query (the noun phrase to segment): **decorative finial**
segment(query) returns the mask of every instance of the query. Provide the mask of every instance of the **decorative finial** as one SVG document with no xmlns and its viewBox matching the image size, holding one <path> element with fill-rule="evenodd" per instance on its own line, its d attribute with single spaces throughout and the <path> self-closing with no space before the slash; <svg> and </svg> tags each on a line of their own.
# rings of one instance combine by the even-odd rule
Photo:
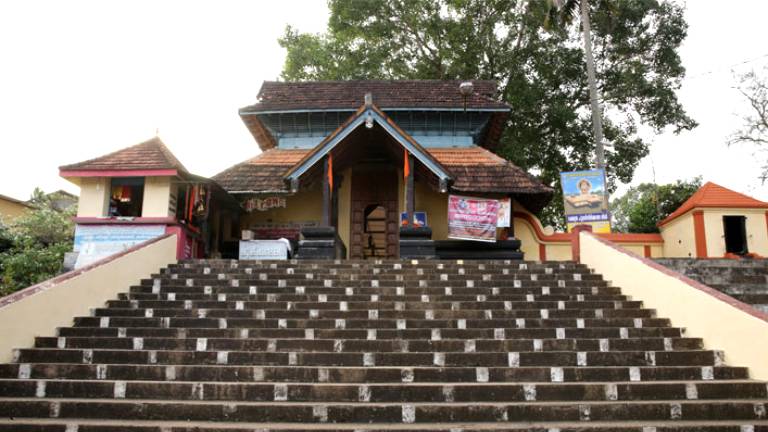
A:
<svg viewBox="0 0 768 432">
<path fill-rule="evenodd" d="M 369 93 L 366 93 L 364 97 L 364 101 L 366 108 L 370 108 L 372 106 L 373 102 L 373 100 L 372 93 L 368 92 Z"/>
</svg>

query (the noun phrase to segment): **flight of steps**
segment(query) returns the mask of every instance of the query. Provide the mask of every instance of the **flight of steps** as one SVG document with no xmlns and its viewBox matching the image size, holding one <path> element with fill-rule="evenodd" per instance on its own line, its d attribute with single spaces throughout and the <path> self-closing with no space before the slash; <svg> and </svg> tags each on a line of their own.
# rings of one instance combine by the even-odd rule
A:
<svg viewBox="0 0 768 432">
<path fill-rule="evenodd" d="M 739 260 L 725 259 L 700 259 L 678 258 L 656 259 L 659 264 L 665 266 L 701 283 L 716 289 L 721 292 L 753 306 L 757 309 L 768 313 L 768 259 L 743 259 Z"/>
<path fill-rule="evenodd" d="M 144 281 L 88 317 L 75 317 L 74 327 L 60 328 L 57 337 L 38 337 L 34 348 L 18 349 L 13 363 L 0 365 L 0 431 L 33 432 L 188 432 L 293 430 L 408 431 L 541 430 L 551 432 L 588 431 L 766 431 L 767 383 L 750 380 L 746 368 L 723 365 L 723 354 L 703 348 L 701 339 L 685 337 L 684 332 L 580 265 L 572 263 L 501 261 L 293 261 L 269 262 L 209 260 L 181 262 Z"/>
</svg>

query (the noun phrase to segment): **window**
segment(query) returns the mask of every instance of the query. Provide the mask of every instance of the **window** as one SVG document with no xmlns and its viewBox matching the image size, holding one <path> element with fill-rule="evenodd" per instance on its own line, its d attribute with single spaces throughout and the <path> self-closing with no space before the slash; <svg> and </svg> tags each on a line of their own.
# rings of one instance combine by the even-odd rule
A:
<svg viewBox="0 0 768 432">
<path fill-rule="evenodd" d="M 110 202 L 108 212 L 108 216 L 128 217 L 140 217 L 142 212 L 144 188 L 145 179 L 142 177 L 127 177 L 123 178 L 111 178 L 111 189 Z"/>
</svg>

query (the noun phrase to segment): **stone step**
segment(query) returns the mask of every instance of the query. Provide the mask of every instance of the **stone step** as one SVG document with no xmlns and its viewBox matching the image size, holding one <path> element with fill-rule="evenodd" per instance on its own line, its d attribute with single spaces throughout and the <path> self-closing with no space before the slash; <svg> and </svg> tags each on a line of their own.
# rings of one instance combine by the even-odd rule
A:
<svg viewBox="0 0 768 432">
<path fill-rule="evenodd" d="M 328 301 L 326 296 L 326 302 L 310 301 L 294 302 L 280 301 L 274 302 L 242 300 L 233 300 L 228 297 L 224 297 L 207 300 L 177 300 L 173 295 L 174 299 L 128 300 L 112 300 L 107 302 L 106 307 L 110 309 L 223 309 L 250 310 L 307 310 L 316 309 L 355 310 L 396 310 L 398 302 L 386 302 L 380 301 L 372 302 L 367 299 L 363 301 Z M 642 309 L 643 303 L 638 301 L 604 301 L 568 299 L 551 299 L 551 295 L 544 299 L 534 297 L 534 301 L 529 301 L 524 295 L 517 298 L 503 301 L 460 302 L 461 310 L 494 310 L 498 311 L 528 309 Z M 406 305 L 408 310 L 432 310 L 436 311 L 451 310 L 455 302 L 441 302 L 433 301 L 432 297 L 428 297 L 427 303 L 423 301 Z"/>
<path fill-rule="evenodd" d="M 387 339 L 383 340 L 351 339 L 322 339 L 206 338 L 207 350 L 242 351 L 313 352 L 462 352 L 472 351 L 485 352 L 526 351 L 651 351 L 698 350 L 703 348 L 702 340 L 693 338 L 595 339 L 581 339 L 568 336 L 567 331 L 562 331 L 560 339 L 505 339 L 505 332 L 498 332 L 496 339 L 451 339 L 442 337 L 438 340 L 423 340 Z M 37 337 L 35 343 L 36 348 L 112 349 L 177 350 L 195 350 L 201 343 L 195 338 L 128 338 L 102 337 L 98 338 L 66 337 Z"/>
<path fill-rule="evenodd" d="M 607 401 L 702 400 L 768 399 L 768 388 L 765 383 L 745 381 L 705 382 L 655 382 L 525 383 L 393 383 L 340 384 L 330 383 L 234 383 L 183 381 L 110 381 L 0 379 L 0 393 L 3 398 L 145 399 L 150 400 L 174 399 L 180 401 L 198 401 L 301 402 L 320 402 L 332 400 L 336 403 L 387 403 L 518 402 Z"/>
<path fill-rule="evenodd" d="M 67 327 L 58 329 L 58 336 L 63 337 L 143 337 L 188 338 L 222 338 L 317 339 L 419 340 L 444 339 L 495 339 L 497 334 L 503 330 L 506 339 L 556 339 L 558 335 L 558 327 L 526 327 L 528 319 L 515 323 L 524 327 L 491 328 L 397 329 L 304 329 L 204 328 L 121 327 L 101 326 L 116 324 L 112 321 L 100 321 L 100 327 Z M 667 327 L 602 327 L 580 328 L 566 327 L 562 329 L 568 337 L 585 339 L 680 338 L 684 333 L 681 328 Z"/>
<path fill-rule="evenodd" d="M 495 309 L 470 310 L 462 309 L 431 309 L 415 310 L 393 309 L 365 309 L 349 310 L 349 306 L 343 302 L 335 308 L 314 308 L 298 309 L 291 305 L 286 309 L 248 309 L 224 308 L 220 309 L 138 308 L 98 308 L 93 310 L 93 317 L 128 318 L 171 318 L 171 323 L 177 318 L 214 318 L 237 319 L 255 319 L 264 320 L 266 326 L 270 320 L 283 319 L 298 321 L 312 319 L 317 321 L 320 329 L 326 326 L 321 320 L 344 319 L 351 321 L 368 321 L 377 320 L 383 322 L 386 328 L 388 321 L 404 320 L 418 322 L 425 320 L 437 321 L 435 327 L 444 327 L 443 322 L 461 319 L 470 320 L 514 320 L 518 318 L 537 319 L 541 318 L 556 319 L 578 318 L 593 319 L 599 314 L 604 318 L 640 318 L 649 319 L 654 317 L 655 311 L 647 309 L 601 309 L 599 313 L 592 309 L 543 308 Z"/>
<path fill-rule="evenodd" d="M 259 402 L 165 401 L 147 400 L 0 398 L 0 417 L 13 418 L 47 418 L 68 419 L 89 418 L 119 420 L 161 420 L 273 422 L 330 423 L 366 423 L 383 422 L 404 424 L 446 422 L 528 422 L 534 424 L 538 421 L 582 422 L 595 421 L 667 421 L 671 420 L 704 421 L 728 419 L 750 422 L 766 419 L 766 400 L 682 400 L 591 402 L 536 402 L 494 403 L 486 402 L 468 403 L 341 403 Z"/>
<path fill-rule="evenodd" d="M 128 381 L 137 380 L 172 381 L 176 379 L 200 382 L 302 382 L 363 383 L 423 382 L 436 383 L 491 382 L 550 382 L 685 381 L 744 380 L 748 377 L 747 368 L 722 366 L 647 366 L 629 367 L 625 366 L 555 367 L 502 367 L 480 368 L 458 366 L 454 367 L 327 367 L 305 366 L 255 366 L 211 365 L 155 365 L 57 363 L 0 364 L 0 378 L 13 379 L 71 379 L 80 380 L 107 379 Z"/>
<path fill-rule="evenodd" d="M 195 432 L 266 432 L 279 431 L 284 432 L 323 431 L 328 432 L 373 431 L 404 432 L 414 431 L 455 432 L 484 431 L 507 432 L 532 431 L 539 432 L 600 432 L 604 431 L 621 432 L 768 432 L 768 421 L 726 421 L 710 420 L 705 422 L 687 421 L 653 421 L 631 422 L 619 424 L 614 422 L 555 422 L 542 422 L 532 426 L 529 422 L 515 423 L 506 422 L 490 423 L 465 422 L 460 425 L 443 423 L 416 423 L 408 425 L 357 423 L 338 424 L 252 423 L 206 422 L 202 421 L 186 422 L 151 421 L 110 421 L 87 419 L 62 420 L 54 419 L 29 419 L 7 420 L 0 419 L 0 432 Z"/>
<path fill-rule="evenodd" d="M 46 348 L 21 349 L 15 351 L 14 361 L 18 363 L 78 363 L 111 364 L 121 363 L 134 364 L 192 365 L 221 364 L 237 365 L 326 366 L 454 366 L 490 367 L 548 366 L 552 367 L 583 366 L 722 366 L 722 352 L 706 350 L 674 351 L 616 351 L 610 352 L 590 351 L 582 352 L 564 351 L 478 352 L 418 353 L 402 352 L 336 353 L 229 351 L 207 351 L 207 340 L 199 339 L 198 351 L 157 351 L 102 349 L 95 350 Z"/>
<path fill-rule="evenodd" d="M 107 326 L 104 320 L 108 317 L 75 317 L 75 326 L 82 327 L 166 327 L 189 328 L 238 328 L 261 329 L 271 328 L 324 329 L 404 329 L 495 328 L 563 328 L 602 327 L 625 328 L 634 327 L 639 328 L 670 327 L 669 319 L 657 318 L 557 318 L 557 311 L 552 311 L 552 317 L 535 319 L 524 315 L 519 318 L 497 319 L 463 319 L 449 320 L 427 319 L 329 319 L 323 318 L 311 319 L 239 318 L 219 319 L 219 317 L 207 317 L 207 311 L 198 318 L 170 318 L 110 317 Z M 544 310 L 541 315 L 550 311 Z"/>
</svg>

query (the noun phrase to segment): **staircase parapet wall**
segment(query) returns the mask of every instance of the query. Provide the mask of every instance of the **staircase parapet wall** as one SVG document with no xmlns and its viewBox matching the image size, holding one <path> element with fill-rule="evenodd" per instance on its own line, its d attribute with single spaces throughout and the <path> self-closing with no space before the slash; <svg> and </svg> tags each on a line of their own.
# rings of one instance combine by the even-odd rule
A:
<svg viewBox="0 0 768 432">
<path fill-rule="evenodd" d="M 633 253 L 591 233 L 581 232 L 580 237 L 580 262 L 587 265 L 594 271 L 601 274 L 616 286 L 620 286 L 625 294 L 644 302 L 646 307 L 655 309 L 659 316 L 668 317 L 674 326 L 687 328 L 689 337 L 701 337 L 706 347 L 723 349 L 726 355 L 725 360 L 729 364 L 737 364 L 749 367 L 752 378 L 768 380 L 768 336 L 768 315 L 750 306 L 657 263 Z"/>
<path fill-rule="evenodd" d="M 71 325 L 74 316 L 88 316 L 91 308 L 100 307 L 108 300 L 116 298 L 118 293 L 125 292 L 133 285 L 176 260 L 177 239 L 175 234 L 166 234 L 137 245 L 117 254 L 110 256 L 85 267 L 65 273 L 7 296 L 0 299 L 0 351 L 0 362 L 12 361 L 13 349 L 32 346 L 35 336 L 53 334 L 60 327 Z"/>
</svg>

